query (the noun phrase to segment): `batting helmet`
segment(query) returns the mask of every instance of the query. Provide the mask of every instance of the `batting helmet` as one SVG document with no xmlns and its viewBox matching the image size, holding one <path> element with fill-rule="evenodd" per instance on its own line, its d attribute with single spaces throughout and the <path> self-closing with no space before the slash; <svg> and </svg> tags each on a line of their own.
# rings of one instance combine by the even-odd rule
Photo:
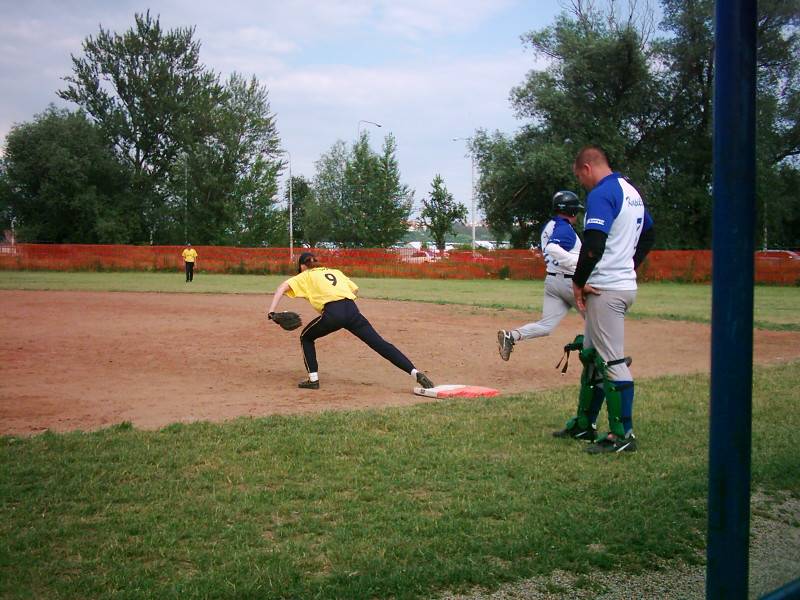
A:
<svg viewBox="0 0 800 600">
<path fill-rule="evenodd" d="M 570 215 L 575 215 L 584 208 L 575 192 L 562 190 L 557 192 L 552 199 L 553 212 L 560 213 L 564 213 Z"/>
</svg>

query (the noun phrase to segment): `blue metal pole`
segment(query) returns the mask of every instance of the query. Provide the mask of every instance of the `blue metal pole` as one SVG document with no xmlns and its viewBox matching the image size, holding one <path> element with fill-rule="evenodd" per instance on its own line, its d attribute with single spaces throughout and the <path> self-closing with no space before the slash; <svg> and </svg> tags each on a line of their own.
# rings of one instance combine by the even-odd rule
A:
<svg viewBox="0 0 800 600">
<path fill-rule="evenodd" d="M 755 212 L 755 132 L 756 0 L 716 0 L 716 31 L 713 144 L 713 222 L 711 387 L 706 598 L 711 599 L 746 599 L 748 595 L 748 575 L 752 393 L 753 294 Z"/>
<path fill-rule="evenodd" d="M 761 597 L 761 600 L 796 600 L 800 599 L 800 578 L 787 584 L 781 588 Z"/>
</svg>

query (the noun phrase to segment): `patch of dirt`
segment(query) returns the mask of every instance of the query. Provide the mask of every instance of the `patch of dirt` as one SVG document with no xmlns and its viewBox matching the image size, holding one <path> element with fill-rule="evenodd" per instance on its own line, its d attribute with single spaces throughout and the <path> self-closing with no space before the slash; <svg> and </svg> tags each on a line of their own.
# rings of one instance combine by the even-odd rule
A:
<svg viewBox="0 0 800 600">
<path fill-rule="evenodd" d="M 230 295 L 32 291 L 0 291 L 0 326 L 4 334 L 0 355 L 0 434 L 29 435 L 44 431 L 91 430 L 126 421 L 141 429 L 156 429 L 175 422 L 218 421 L 239 417 L 404 405 L 436 401 L 413 395 L 414 379 L 390 364 L 344 330 L 317 341 L 321 383 L 320 390 L 298 390 L 296 384 L 306 376 L 297 332 L 286 332 L 264 318 L 270 295 Z M 527 312 L 365 299 L 358 305 L 380 334 L 409 356 L 416 367 L 427 372 L 435 384 L 458 383 L 495 387 L 505 394 L 579 384 L 580 366 L 576 356 L 567 375 L 554 368 L 566 343 L 583 330 L 579 316 L 570 314 L 552 336 L 517 344 L 509 362 L 499 360 L 496 345 L 496 330 L 516 326 L 538 317 Z M 634 360 L 632 369 L 636 377 L 709 371 L 709 326 L 675 321 L 627 320 L 626 351 Z M 800 358 L 800 332 L 756 331 L 754 355 L 758 363 L 775 363 Z M 280 309 L 299 311 L 306 323 L 317 315 L 305 301 L 284 299 Z"/>
</svg>

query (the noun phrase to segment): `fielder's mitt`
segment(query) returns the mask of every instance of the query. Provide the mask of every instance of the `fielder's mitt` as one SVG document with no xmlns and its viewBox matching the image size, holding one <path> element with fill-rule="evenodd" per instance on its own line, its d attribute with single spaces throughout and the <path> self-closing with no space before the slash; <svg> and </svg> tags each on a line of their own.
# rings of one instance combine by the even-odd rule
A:
<svg viewBox="0 0 800 600">
<path fill-rule="evenodd" d="M 281 312 L 272 312 L 268 313 L 268 319 L 272 320 L 285 330 L 291 331 L 301 326 L 302 322 L 300 315 L 294 312 L 288 311 Z"/>
</svg>

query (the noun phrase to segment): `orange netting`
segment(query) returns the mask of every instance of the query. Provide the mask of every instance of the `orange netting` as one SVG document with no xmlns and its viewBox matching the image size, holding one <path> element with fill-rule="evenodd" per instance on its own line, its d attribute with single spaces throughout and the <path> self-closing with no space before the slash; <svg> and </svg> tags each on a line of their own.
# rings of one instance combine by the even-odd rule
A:
<svg viewBox="0 0 800 600">
<path fill-rule="evenodd" d="M 506 279 L 543 279 L 546 270 L 539 250 L 453 251 L 442 253 L 404 248 L 399 249 L 314 249 L 323 264 L 341 268 L 352 276 L 455 279 L 497 278 Z M 0 270 L 51 270 L 68 271 L 85 270 L 178 271 L 183 269 L 182 246 L 83 245 L 79 244 L 17 244 L 12 246 L 0 244 Z M 217 273 L 296 274 L 296 261 L 303 249 L 294 249 L 292 261 L 288 248 L 247 248 L 208 246 L 198 246 L 197 270 Z M 711 280 L 712 258 L 710 250 L 685 251 L 652 251 L 640 269 L 639 278 L 644 281 L 672 281 L 707 282 Z M 757 256 L 755 260 L 755 282 L 800 285 L 800 260 Z"/>
</svg>

